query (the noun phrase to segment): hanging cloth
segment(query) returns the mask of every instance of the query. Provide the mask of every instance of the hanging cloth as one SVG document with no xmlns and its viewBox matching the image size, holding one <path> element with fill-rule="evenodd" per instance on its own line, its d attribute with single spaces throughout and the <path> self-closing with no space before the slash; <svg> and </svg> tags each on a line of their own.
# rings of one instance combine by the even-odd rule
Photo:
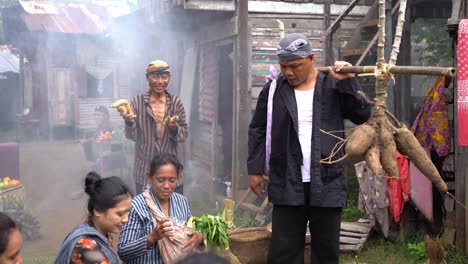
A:
<svg viewBox="0 0 468 264">
<path fill-rule="evenodd" d="M 397 151 L 396 155 L 399 174 L 400 180 L 396 180 L 392 178 L 387 176 L 387 187 L 389 202 L 389 209 L 390 213 L 396 222 L 399 222 L 403 208 L 405 202 L 409 200 L 410 196 L 410 191 L 409 168 L 409 162 L 408 158 L 404 156 Z"/>
<path fill-rule="evenodd" d="M 389 228 L 390 224 L 388 215 L 389 201 L 387 194 L 387 184 L 385 178 L 385 170 L 380 169 L 379 175 L 373 175 L 372 171 L 368 167 L 365 161 L 354 164 L 359 186 L 359 196 L 358 209 L 367 215 L 372 226 L 375 227 L 379 227 L 386 239 L 389 234 Z"/>
<path fill-rule="evenodd" d="M 458 135 L 458 144 L 461 146 L 468 146 L 468 19 L 464 19 L 460 21 L 458 29 L 457 63 L 457 86 L 457 97 Z"/>
<path fill-rule="evenodd" d="M 450 153 L 451 147 L 450 134 L 448 118 L 448 109 L 446 103 L 446 98 L 444 93 L 446 80 L 444 76 L 438 76 L 432 88 L 430 88 L 426 96 L 421 109 L 416 119 L 415 120 L 411 129 L 422 146 L 428 153 L 432 150 L 436 152 L 439 157 L 445 157 Z"/>
</svg>

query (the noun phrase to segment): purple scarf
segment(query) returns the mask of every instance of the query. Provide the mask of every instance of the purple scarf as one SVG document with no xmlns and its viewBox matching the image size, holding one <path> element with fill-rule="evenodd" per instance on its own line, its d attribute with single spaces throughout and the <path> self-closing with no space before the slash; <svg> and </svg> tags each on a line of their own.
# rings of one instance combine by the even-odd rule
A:
<svg viewBox="0 0 468 264">
<path fill-rule="evenodd" d="M 270 75 L 266 76 L 265 79 L 266 82 L 271 81 L 267 104 L 267 119 L 266 134 L 265 165 L 265 169 L 264 173 L 265 175 L 269 175 L 269 163 L 271 151 L 271 131 L 272 123 L 273 101 L 273 96 L 274 96 L 277 84 L 277 79 L 278 75 L 276 70 L 273 65 L 270 65 Z"/>
</svg>

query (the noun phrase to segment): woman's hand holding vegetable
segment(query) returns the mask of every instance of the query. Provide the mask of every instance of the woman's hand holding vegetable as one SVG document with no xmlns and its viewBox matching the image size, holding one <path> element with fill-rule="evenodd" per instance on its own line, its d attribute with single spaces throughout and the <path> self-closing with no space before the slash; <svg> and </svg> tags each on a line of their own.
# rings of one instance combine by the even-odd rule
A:
<svg viewBox="0 0 468 264">
<path fill-rule="evenodd" d="M 204 239 L 203 234 L 200 234 L 202 233 L 192 231 L 192 232 L 186 234 L 190 237 L 190 240 L 185 243 L 184 248 L 191 247 L 195 249 L 202 243 Z"/>
</svg>

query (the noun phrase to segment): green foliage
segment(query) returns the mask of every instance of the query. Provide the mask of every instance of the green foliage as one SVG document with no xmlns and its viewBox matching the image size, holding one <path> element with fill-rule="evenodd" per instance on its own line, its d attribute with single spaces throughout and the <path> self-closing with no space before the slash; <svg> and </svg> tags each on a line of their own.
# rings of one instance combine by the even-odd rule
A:
<svg viewBox="0 0 468 264">
<path fill-rule="evenodd" d="M 468 257 L 459 255 L 457 252 L 455 247 L 450 245 L 444 245 L 444 246 L 447 251 L 446 262 L 452 264 L 464 264 L 468 263 Z"/>
<path fill-rule="evenodd" d="M 228 232 L 230 225 L 222 218 L 218 216 L 208 215 L 206 214 L 200 217 L 194 217 L 193 220 L 195 230 L 204 234 L 207 241 L 207 245 L 209 249 L 220 248 L 218 249 L 224 250 L 227 245 L 229 241 Z"/>
<path fill-rule="evenodd" d="M 55 257 L 56 256 L 39 256 L 37 257 L 24 257 L 24 264 L 50 264 L 54 263 Z"/>
<path fill-rule="evenodd" d="M 113 141 L 121 144 L 122 146 L 123 151 L 128 154 L 133 154 L 134 152 L 135 145 L 134 142 L 126 138 L 125 135 L 124 129 L 116 129 L 112 131 L 112 139 Z"/>
<path fill-rule="evenodd" d="M 354 173 L 354 171 L 350 172 L 348 170 L 348 192 L 347 203 L 346 208 L 343 209 L 342 214 L 342 221 L 352 222 L 357 220 L 360 218 L 364 218 L 367 216 L 359 210 L 357 206 L 358 201 L 359 197 L 359 184 L 356 176 Z"/>
<path fill-rule="evenodd" d="M 453 63 L 452 57 L 451 42 L 447 32 L 446 19 L 417 19 L 412 25 L 412 33 L 413 41 L 420 47 L 415 49 L 419 52 L 422 52 L 423 56 L 421 61 L 423 66 L 451 66 Z"/>
<path fill-rule="evenodd" d="M 348 204 L 346 208 L 342 210 L 342 221 L 349 222 L 354 222 L 361 218 L 366 218 L 366 215 L 360 211 L 356 205 L 356 202 L 353 200 L 348 200 Z"/>
<path fill-rule="evenodd" d="M 412 263 L 414 258 L 410 255 L 407 249 L 407 246 L 405 242 L 395 243 L 385 239 L 380 234 L 374 233 L 366 242 L 362 251 L 357 257 L 353 255 L 341 254 L 340 259 L 340 263 L 364 263 L 371 264 L 375 263 L 382 264 L 409 263 Z"/>
<path fill-rule="evenodd" d="M 422 242 L 413 243 L 409 243 L 407 244 L 410 255 L 414 258 L 413 262 L 416 263 L 420 263 L 426 260 L 427 258 L 427 256 L 425 248 L 424 241 L 420 241 Z"/>
</svg>

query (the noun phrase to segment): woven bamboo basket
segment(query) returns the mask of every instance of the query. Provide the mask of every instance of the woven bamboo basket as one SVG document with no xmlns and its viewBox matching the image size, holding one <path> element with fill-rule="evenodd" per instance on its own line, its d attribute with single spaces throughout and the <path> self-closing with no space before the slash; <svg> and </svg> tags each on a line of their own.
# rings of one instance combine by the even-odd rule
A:
<svg viewBox="0 0 468 264">
<path fill-rule="evenodd" d="M 243 228 L 235 230 L 229 233 L 230 242 L 229 242 L 231 251 L 238 257 L 239 261 L 243 264 L 260 264 L 267 263 L 267 259 L 269 243 L 269 239 L 266 227 L 254 227 L 250 228 Z"/>
</svg>

